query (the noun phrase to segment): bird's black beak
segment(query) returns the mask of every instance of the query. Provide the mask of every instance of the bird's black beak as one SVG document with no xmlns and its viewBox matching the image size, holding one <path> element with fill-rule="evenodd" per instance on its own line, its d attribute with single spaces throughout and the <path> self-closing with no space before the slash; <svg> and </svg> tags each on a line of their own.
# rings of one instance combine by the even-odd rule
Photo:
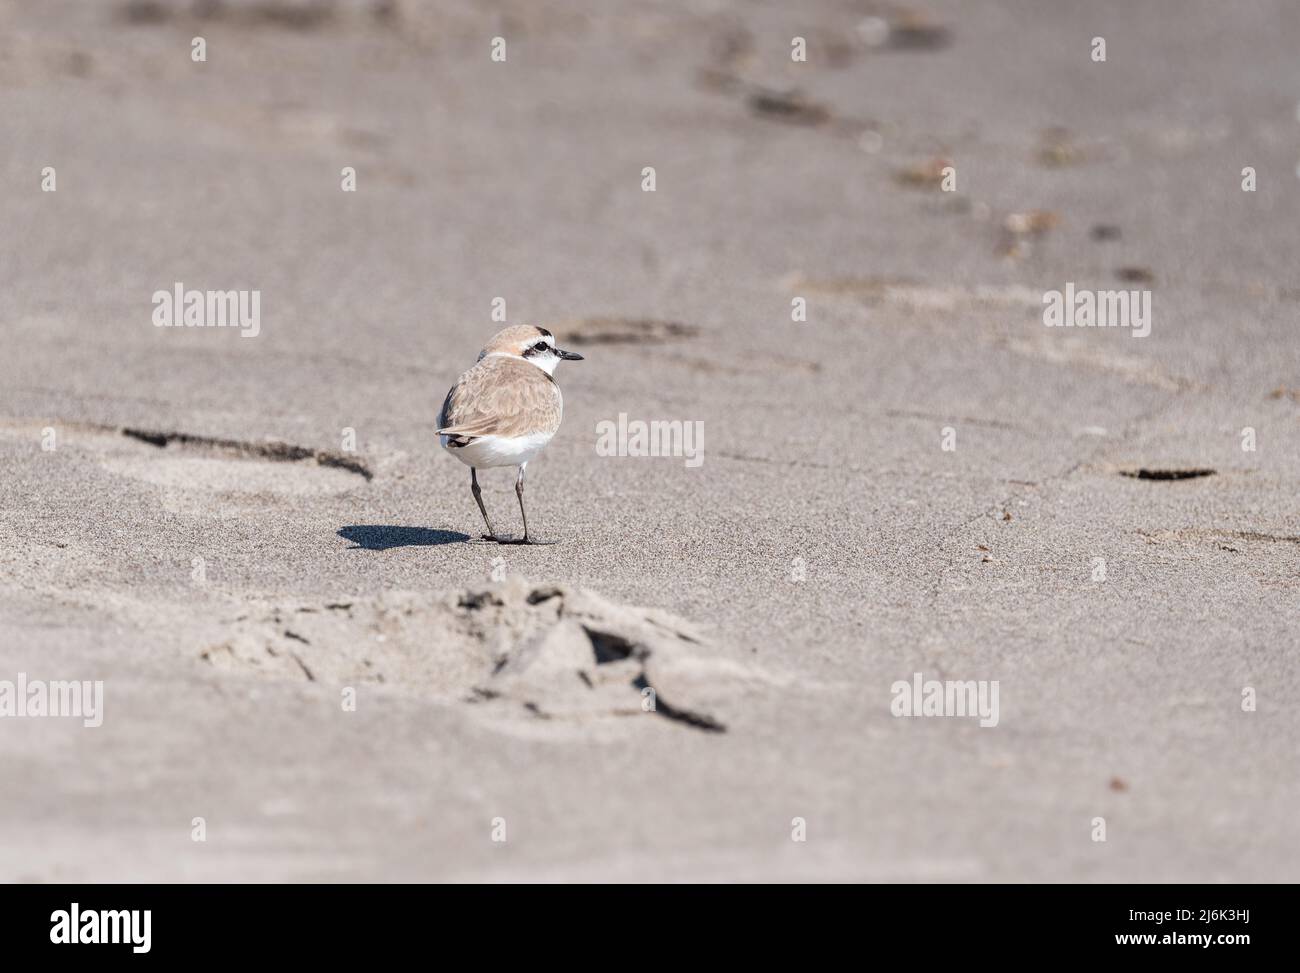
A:
<svg viewBox="0 0 1300 973">
<path fill-rule="evenodd" d="M 577 353 L 563 350 L 556 348 L 555 352 L 562 360 L 580 361 L 585 359 L 582 355 Z"/>
</svg>

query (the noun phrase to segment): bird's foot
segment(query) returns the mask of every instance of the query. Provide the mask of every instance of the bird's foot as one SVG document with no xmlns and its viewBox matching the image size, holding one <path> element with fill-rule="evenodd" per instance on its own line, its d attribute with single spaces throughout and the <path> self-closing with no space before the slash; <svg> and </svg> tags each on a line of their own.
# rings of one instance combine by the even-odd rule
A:
<svg viewBox="0 0 1300 973">
<path fill-rule="evenodd" d="M 475 540 L 468 540 L 467 543 L 479 545 L 522 546 L 551 546 L 559 543 L 559 540 L 541 539 L 531 535 L 526 535 L 521 538 L 491 534 L 484 534 Z"/>
</svg>

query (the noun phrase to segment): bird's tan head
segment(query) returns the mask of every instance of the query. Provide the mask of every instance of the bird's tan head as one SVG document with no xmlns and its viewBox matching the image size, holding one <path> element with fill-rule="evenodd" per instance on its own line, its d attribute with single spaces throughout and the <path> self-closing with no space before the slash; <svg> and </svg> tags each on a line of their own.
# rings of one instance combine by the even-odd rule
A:
<svg viewBox="0 0 1300 973">
<path fill-rule="evenodd" d="M 480 353 L 479 360 L 490 355 L 505 355 L 523 359 L 551 374 L 560 360 L 584 360 L 582 355 L 556 348 L 553 334 L 546 329 L 528 325 L 517 325 L 506 328 L 494 335 Z"/>
</svg>

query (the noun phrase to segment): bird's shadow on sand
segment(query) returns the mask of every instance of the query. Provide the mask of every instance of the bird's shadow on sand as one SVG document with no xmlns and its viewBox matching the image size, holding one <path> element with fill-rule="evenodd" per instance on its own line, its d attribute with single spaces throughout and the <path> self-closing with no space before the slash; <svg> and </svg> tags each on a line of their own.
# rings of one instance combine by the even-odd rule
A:
<svg viewBox="0 0 1300 973">
<path fill-rule="evenodd" d="M 337 530 L 337 534 L 355 545 L 350 550 L 360 549 L 381 551 L 406 546 L 433 546 L 470 541 L 469 536 L 461 532 L 414 527 L 383 525 L 350 525 Z"/>
</svg>

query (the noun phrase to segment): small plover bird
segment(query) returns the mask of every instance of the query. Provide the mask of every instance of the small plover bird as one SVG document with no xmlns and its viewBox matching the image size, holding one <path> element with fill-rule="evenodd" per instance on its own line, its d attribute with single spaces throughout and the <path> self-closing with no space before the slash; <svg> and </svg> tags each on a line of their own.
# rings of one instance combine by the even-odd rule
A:
<svg viewBox="0 0 1300 973">
<path fill-rule="evenodd" d="M 525 532 L 521 543 L 534 543 L 529 536 L 523 497 L 525 467 L 549 442 L 561 424 L 563 402 L 561 392 L 552 375 L 560 360 L 582 360 L 582 355 L 557 349 L 551 332 L 542 328 L 521 325 L 507 328 L 494 335 L 478 356 L 478 364 L 461 375 L 447 395 L 436 422 L 441 445 L 471 468 L 471 490 L 488 529 L 485 539 L 503 542 L 491 525 L 477 480 L 477 468 L 518 466 L 516 490 Z"/>
</svg>

